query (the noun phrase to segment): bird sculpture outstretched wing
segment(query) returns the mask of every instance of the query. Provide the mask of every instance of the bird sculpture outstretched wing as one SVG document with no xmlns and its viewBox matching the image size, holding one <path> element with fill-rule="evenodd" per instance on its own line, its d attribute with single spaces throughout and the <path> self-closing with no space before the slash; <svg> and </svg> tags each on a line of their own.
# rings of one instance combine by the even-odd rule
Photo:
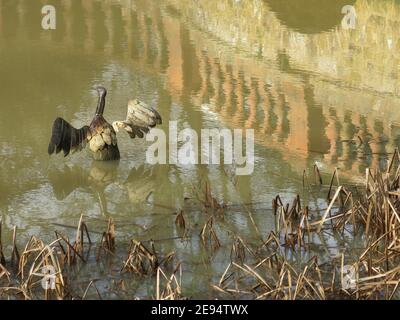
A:
<svg viewBox="0 0 400 320">
<path fill-rule="evenodd" d="M 155 127 L 157 125 L 163 123 L 160 114 L 156 110 L 148 106 L 144 103 L 136 99 L 128 101 L 128 110 L 126 120 L 122 121 L 117 121 L 113 122 L 113 128 L 117 133 L 120 129 L 124 129 L 130 136 L 132 138 L 138 137 L 143 138 L 145 134 L 149 132 L 151 128 Z"/>
<path fill-rule="evenodd" d="M 68 154 L 73 152 L 82 150 L 86 145 L 91 136 L 90 129 L 87 125 L 79 129 L 75 128 L 62 118 L 59 117 L 54 121 L 52 130 L 52 134 L 48 148 L 48 152 L 51 156 L 54 152 L 58 153 L 63 150 L 64 156 L 68 156 Z"/>
</svg>

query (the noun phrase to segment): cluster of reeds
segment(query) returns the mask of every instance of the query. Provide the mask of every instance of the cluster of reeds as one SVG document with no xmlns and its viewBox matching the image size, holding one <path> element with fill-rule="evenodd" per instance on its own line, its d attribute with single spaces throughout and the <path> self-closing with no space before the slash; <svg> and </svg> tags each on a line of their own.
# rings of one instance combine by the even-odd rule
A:
<svg viewBox="0 0 400 320">
<path fill-rule="evenodd" d="M 156 284 L 156 293 L 155 300 L 177 300 L 186 299 L 182 295 L 182 268 L 180 262 L 168 276 L 161 267 L 157 267 Z"/>
<path fill-rule="evenodd" d="M 4 286 L 0 287 L 0 295 L 10 296 L 14 296 L 25 299 L 30 299 L 39 298 L 38 293 L 43 291 L 45 299 L 53 298 L 60 299 L 64 299 L 68 293 L 65 290 L 65 280 L 62 271 L 59 254 L 56 245 L 59 239 L 47 244 L 33 236 L 27 242 L 20 256 L 15 244 L 16 230 L 14 227 L 14 245 L 9 265 L 5 258 L 0 265 L 0 280 L 5 277 L 7 281 Z"/>
<path fill-rule="evenodd" d="M 91 280 L 84 291 L 83 295 L 74 291 L 74 285 L 69 278 L 73 266 L 79 263 L 87 264 L 90 259 L 91 248 L 94 243 L 91 239 L 89 230 L 81 215 L 77 228 L 75 236 L 73 241 L 59 231 L 55 231 L 56 239 L 48 244 L 33 236 L 29 239 L 20 255 L 16 242 L 16 228 L 14 228 L 12 251 L 9 261 L 5 257 L 1 241 L 1 221 L 0 225 L 0 298 L 25 299 L 85 299 L 91 287 L 95 288 L 98 297 L 102 298 L 94 280 Z M 153 298 L 160 299 L 183 299 L 181 286 L 182 270 L 180 263 L 174 268 L 172 263 L 175 253 L 171 252 L 164 256 L 157 252 L 152 241 L 148 247 L 136 240 L 132 240 L 127 257 L 124 261 L 121 270 L 121 278 L 118 282 L 120 291 L 125 291 L 126 296 L 135 296 L 125 290 L 125 282 L 122 278 L 123 274 L 131 273 L 142 276 L 154 276 L 155 285 Z M 93 254 L 97 261 L 114 254 L 116 237 L 114 220 L 110 218 L 107 224 L 107 229 L 101 234 Z"/>
<path fill-rule="evenodd" d="M 326 299 L 328 291 L 332 290 L 332 286 L 327 286 L 323 279 L 323 274 L 316 260 L 314 258 L 300 268 L 296 267 L 280 252 L 281 247 L 278 239 L 272 232 L 261 248 L 253 248 L 240 242 L 234 242 L 235 253 L 241 253 L 239 261 L 232 260 L 225 270 L 218 283 L 213 286 L 217 291 L 234 298 L 275 299 Z M 244 259 L 245 254 L 249 257 Z"/>
<path fill-rule="evenodd" d="M 185 230 L 185 237 L 190 237 L 198 225 L 198 236 L 207 252 L 213 254 L 218 250 L 230 250 L 230 262 L 217 283 L 211 283 L 218 297 L 266 299 L 388 299 L 399 298 L 398 288 L 400 283 L 400 156 L 397 149 L 388 163 L 386 170 L 366 170 L 365 184 L 361 186 L 340 184 L 337 169 L 333 173 L 329 185 L 325 185 L 318 167 L 314 167 L 314 182 L 322 189 L 327 187 L 326 208 L 317 210 L 303 202 L 298 194 L 290 203 L 285 203 L 279 195 L 274 198 L 272 205 L 276 228 L 263 238 L 250 211 L 246 210 L 260 240 L 245 239 L 236 232 L 225 228 L 230 226 L 222 217 L 226 206 L 218 203 L 212 195 L 210 185 L 206 183 L 203 195 L 199 200 L 207 214 L 198 216 L 205 224 L 193 224 L 182 210 L 176 214 L 175 223 L 178 228 Z M 17 245 L 17 231 L 14 227 L 11 255 L 7 261 L 2 245 L 0 224 L 0 298 L 11 297 L 26 299 L 52 299 L 85 298 L 92 286 L 101 297 L 93 279 L 82 296 L 73 292 L 69 275 L 72 266 L 90 261 L 91 245 L 96 244 L 95 257 L 98 262 L 104 257 L 115 256 L 116 236 L 114 220 L 109 219 L 106 229 L 98 239 L 97 244 L 93 241 L 87 226 L 81 216 L 73 240 L 59 231 L 55 231 L 56 239 L 48 244 L 35 237 L 31 237 L 20 254 Z M 154 242 L 132 240 L 120 270 L 120 279 L 115 282 L 115 287 L 131 296 L 122 277 L 132 277 L 136 281 L 154 281 L 153 299 L 183 299 L 182 286 L 182 266 L 179 262 L 174 266 L 175 252 L 164 253 L 156 250 Z M 337 247 L 338 254 L 323 258 L 315 251 L 316 239 L 334 235 L 342 239 L 346 237 L 359 237 L 362 241 L 359 251 L 349 253 L 345 247 Z M 229 246 L 217 237 L 224 228 L 232 237 L 232 242 Z"/>
<path fill-rule="evenodd" d="M 224 203 L 222 203 L 217 200 L 212 193 L 211 187 L 209 181 L 207 180 L 205 181 L 200 181 L 199 185 L 200 187 L 199 188 L 195 188 L 194 191 L 198 201 L 202 204 L 203 208 L 206 213 L 210 213 L 217 216 L 222 217 L 223 217 L 225 210 L 228 206 Z"/>
<path fill-rule="evenodd" d="M 186 299 L 182 294 L 182 267 L 180 261 L 174 268 L 173 263 L 175 252 L 170 252 L 164 256 L 161 256 L 156 250 L 153 242 L 151 242 L 149 248 L 144 245 L 143 243 L 136 240 L 131 240 L 131 244 L 129 250 L 128 255 L 124 262 L 121 272 L 134 274 L 142 277 L 149 276 L 155 276 L 155 295 L 150 298 L 160 300 L 175 300 Z"/>
<path fill-rule="evenodd" d="M 182 239 L 188 239 L 190 236 L 192 229 L 192 225 L 191 227 L 190 221 L 185 218 L 185 215 L 183 210 L 181 210 L 176 214 L 175 223 L 176 227 L 177 225 L 177 230 L 182 237 Z"/>
<path fill-rule="evenodd" d="M 148 249 L 143 243 L 133 239 L 131 243 L 127 258 L 125 259 L 124 264 L 122 268 L 122 272 L 127 272 L 134 273 L 138 275 L 142 275 L 155 274 L 160 267 L 167 267 L 172 261 L 175 255 L 174 251 L 169 253 L 164 257 L 161 257 L 157 252 L 152 241 Z"/>
<path fill-rule="evenodd" d="M 354 196 L 352 191 L 342 186 L 337 187 L 336 192 L 321 220 L 314 222 L 319 232 L 328 222 L 332 229 L 342 232 L 350 231 L 354 234 L 361 233 L 366 240 L 365 250 L 352 264 L 355 276 L 355 297 L 360 298 L 394 298 L 400 281 L 400 269 L 399 265 L 400 259 L 400 236 L 399 232 L 400 226 L 400 194 L 399 190 L 400 184 L 400 157 L 397 148 L 389 161 L 385 171 L 367 169 L 364 189 L 361 195 Z M 339 208 L 335 213 L 329 212 L 336 202 Z"/>
<path fill-rule="evenodd" d="M 369 247 L 352 265 L 346 265 L 344 255 L 334 258 L 330 261 L 319 264 L 316 256 L 303 263 L 288 259 L 277 236 L 272 231 L 264 244 L 256 249 L 236 239 L 231 250 L 236 254 L 231 257 L 231 261 L 222 275 L 218 283 L 213 286 L 217 291 L 234 298 L 275 299 L 316 299 L 320 300 L 329 299 L 391 299 L 396 296 L 400 280 L 400 267 L 393 264 L 389 268 L 385 268 L 382 257 L 378 258 L 367 257 L 373 247 Z M 377 253 L 372 253 L 374 257 Z"/>
<path fill-rule="evenodd" d="M 104 252 L 107 254 L 113 254 L 113 253 L 115 249 L 115 240 L 116 236 L 115 231 L 115 226 L 114 221 L 111 217 L 108 222 L 107 229 L 102 235 L 102 237 L 100 241 L 100 243 L 97 248 L 96 256 L 96 260 L 99 261 L 102 254 Z"/>
<path fill-rule="evenodd" d="M 211 216 L 205 223 L 200 233 L 200 237 L 205 248 L 209 248 L 213 251 L 214 251 L 220 247 L 221 247 L 221 245 L 216 232 L 214 224 L 214 218 Z"/>
<path fill-rule="evenodd" d="M 308 206 L 302 207 L 299 195 L 296 196 L 291 206 L 288 204 L 284 205 L 279 195 L 273 200 L 273 210 L 275 217 L 275 227 L 278 234 L 279 238 L 283 238 L 284 246 L 292 248 L 294 250 L 301 247 L 306 248 L 307 246 L 307 240 L 310 239 L 310 232 L 311 230 L 309 222 L 309 210 Z M 306 234 L 307 235 L 307 239 L 305 239 Z"/>
<path fill-rule="evenodd" d="M 85 235 L 87 240 L 87 244 L 91 247 L 92 243 L 87 225 L 83 220 L 83 216 L 81 215 L 76 232 L 75 239 L 72 243 L 69 238 L 58 231 L 54 231 L 57 238 L 56 241 L 59 247 L 58 253 L 61 259 L 62 265 L 72 266 L 76 263 L 79 258 L 82 262 L 86 262 L 87 258 L 85 258 L 89 252 L 85 246 Z"/>
<path fill-rule="evenodd" d="M 248 296 L 258 299 L 327 299 L 338 298 L 361 299 L 391 299 L 397 297 L 400 280 L 400 239 L 399 235 L 400 225 L 400 153 L 396 150 L 388 163 L 385 171 L 367 169 L 364 190 L 342 185 L 333 183 L 338 173 L 336 169 L 331 179 L 327 196 L 327 207 L 322 215 L 315 214 L 311 217 L 309 207 L 301 205 L 300 196 L 296 197 L 292 204 L 284 204 L 278 195 L 273 201 L 273 209 L 276 219 L 276 232 L 271 232 L 265 241 L 257 247 L 247 244 L 240 238 L 234 238 L 231 251 L 231 262 L 214 288 L 222 293 L 237 296 Z M 287 249 L 302 255 L 310 254 L 309 248 L 315 236 L 328 232 L 333 233 L 359 235 L 365 240 L 365 247 L 361 254 L 353 257 L 344 254 L 319 264 L 318 259 L 314 258 L 304 263 L 298 255 L 296 261 L 291 261 Z M 322 184 L 322 179 L 317 167 L 313 169 L 317 178 L 316 183 Z"/>
<path fill-rule="evenodd" d="M 74 241 L 70 241 L 69 237 L 64 235 L 60 231 L 55 231 L 56 239 L 48 244 L 34 236 L 29 239 L 20 254 L 17 245 L 17 233 L 14 226 L 12 250 L 10 259 L 7 261 L 3 249 L 1 241 L 1 222 L 0 226 L 0 298 L 31 299 L 64 299 L 79 298 L 79 296 L 73 293 L 67 276 L 69 269 L 79 261 L 86 264 L 92 242 L 88 228 L 81 215 L 76 231 L 76 235 Z M 107 230 L 100 241 L 99 248 L 110 251 L 113 249 L 114 243 L 113 223 L 110 218 Z M 96 284 L 92 281 L 87 288 L 83 297 L 85 297 L 88 289 Z"/>
<path fill-rule="evenodd" d="M 210 209 L 218 215 L 223 215 L 225 208 L 226 210 L 226 206 L 223 202 L 222 204 L 218 202 L 216 198 L 212 195 L 212 193 L 210 185 L 208 181 L 205 182 L 205 183 L 203 204 L 205 208 Z"/>
</svg>

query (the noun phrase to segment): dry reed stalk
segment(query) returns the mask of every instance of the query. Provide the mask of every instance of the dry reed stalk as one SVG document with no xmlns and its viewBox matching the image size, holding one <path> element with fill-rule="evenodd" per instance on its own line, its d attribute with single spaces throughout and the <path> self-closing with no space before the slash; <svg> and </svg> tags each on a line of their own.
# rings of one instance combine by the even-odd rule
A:
<svg viewBox="0 0 400 320">
<path fill-rule="evenodd" d="M 95 286 L 95 281 L 91 280 L 86 289 L 85 290 L 85 291 L 82 297 L 82 300 L 85 300 L 86 296 L 89 291 L 90 287 L 94 287 L 96 291 L 99 298 L 99 300 L 103 300 L 102 296 L 99 291 L 96 285 Z"/>
<path fill-rule="evenodd" d="M 90 246 L 92 243 L 89 233 L 88 228 L 86 224 L 83 220 L 83 213 L 80 217 L 76 233 L 75 241 L 73 245 L 75 254 L 79 253 L 84 256 L 84 235 L 86 234 L 87 239 Z"/>
<path fill-rule="evenodd" d="M 64 254 L 64 262 L 66 261 L 68 266 L 70 266 L 75 263 L 76 263 L 76 257 L 80 258 L 82 262 L 86 263 L 86 259 L 77 250 L 76 245 L 71 244 L 69 240 L 70 239 L 64 236 L 64 235 L 57 231 L 55 231 L 56 236 L 59 238 L 58 243 Z M 67 246 L 67 250 L 64 250 L 64 247 L 62 246 L 61 239 Z"/>
<path fill-rule="evenodd" d="M 173 271 L 169 276 L 163 271 L 161 267 L 158 267 L 156 271 L 156 295 L 155 300 L 180 300 L 185 298 L 182 295 L 182 267 L 180 262 L 178 264 Z"/>
<path fill-rule="evenodd" d="M 223 216 L 227 207 L 224 203 L 220 204 L 216 198 L 212 195 L 212 193 L 210 185 L 208 181 L 206 181 L 205 184 L 204 195 L 204 199 L 203 204 L 206 209 L 211 209 L 213 213 L 219 216 Z"/>
<path fill-rule="evenodd" d="M 329 205 L 322 218 L 320 222 L 319 223 L 318 232 L 320 232 L 328 214 L 329 214 L 331 209 L 339 195 L 342 190 L 343 187 L 341 186 L 339 186 L 335 193 L 335 194 Z"/>
<path fill-rule="evenodd" d="M 17 231 L 16 226 L 14 226 L 13 231 L 13 241 L 12 246 L 11 263 L 13 265 L 18 265 L 20 256 L 18 250 L 16 242 L 16 237 Z"/>
<path fill-rule="evenodd" d="M 2 237 L 2 222 L 0 218 L 0 264 L 4 265 L 6 264 L 5 257 L 3 252 Z"/>
<path fill-rule="evenodd" d="M 180 210 L 178 214 L 176 215 L 175 224 L 180 228 L 184 230 L 186 229 L 186 222 L 184 217 L 183 210 Z"/>
<path fill-rule="evenodd" d="M 319 168 L 318 168 L 317 164 L 314 164 L 313 168 L 314 174 L 314 180 L 317 185 L 317 178 L 318 180 L 319 185 L 323 185 L 323 183 Z"/>
<path fill-rule="evenodd" d="M 99 261 L 101 256 L 101 254 L 103 251 L 112 255 L 115 249 L 115 237 L 116 239 L 115 230 L 115 226 L 113 218 L 109 218 L 107 226 L 107 231 L 103 232 L 102 237 L 100 241 L 100 243 L 97 247 L 96 252 L 96 260 Z"/>
<path fill-rule="evenodd" d="M 131 244 L 129 250 L 128 255 L 123 264 L 121 271 L 126 272 L 134 273 L 143 276 L 149 274 L 155 274 L 158 268 L 162 266 L 167 267 L 172 261 L 175 255 L 174 251 L 169 253 L 164 257 L 159 257 L 153 245 L 151 246 L 151 250 L 149 249 L 140 242 L 136 240 L 131 240 Z"/>
<path fill-rule="evenodd" d="M 3 264 L 0 264 L 0 280 L 5 277 L 6 278 L 7 278 L 8 283 L 10 283 L 10 279 L 11 273 L 7 270 Z"/>
<path fill-rule="evenodd" d="M 42 286 L 45 280 L 49 280 L 50 288 L 43 291 L 47 300 L 53 293 L 56 299 L 64 299 L 66 294 L 65 289 L 65 285 L 60 264 L 56 253 L 55 244 L 60 240 L 58 239 L 47 245 L 33 236 L 27 244 L 23 253 L 22 252 L 19 268 L 19 273 L 21 281 L 21 289 L 31 297 L 33 297 L 35 292 Z"/>
<path fill-rule="evenodd" d="M 214 251 L 221 247 L 221 245 L 216 232 L 214 225 L 214 218 L 210 217 L 206 222 L 203 227 L 200 233 L 200 237 L 204 246 L 207 248 L 211 248 L 212 251 Z"/>
</svg>

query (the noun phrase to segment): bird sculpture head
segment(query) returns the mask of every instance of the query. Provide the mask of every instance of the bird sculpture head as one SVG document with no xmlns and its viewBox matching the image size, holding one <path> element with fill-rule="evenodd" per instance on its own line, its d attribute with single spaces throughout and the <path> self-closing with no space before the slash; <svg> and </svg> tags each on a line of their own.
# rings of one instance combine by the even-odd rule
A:
<svg viewBox="0 0 400 320">
<path fill-rule="evenodd" d="M 106 96 L 107 92 L 106 88 L 105 88 L 101 86 L 97 86 L 96 88 L 95 86 L 95 89 L 98 93 L 100 98 L 101 97 Z"/>
<path fill-rule="evenodd" d="M 98 100 L 98 104 L 96 110 L 96 115 L 103 115 L 105 104 L 105 98 L 107 94 L 107 90 L 103 87 L 102 86 L 98 86 L 95 88 L 98 93 L 99 98 Z"/>
</svg>

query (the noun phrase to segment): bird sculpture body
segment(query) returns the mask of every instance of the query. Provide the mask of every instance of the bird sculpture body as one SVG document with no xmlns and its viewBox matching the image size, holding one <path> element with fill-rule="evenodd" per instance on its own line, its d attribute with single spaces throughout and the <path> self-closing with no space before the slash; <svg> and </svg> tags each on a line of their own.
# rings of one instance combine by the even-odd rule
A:
<svg viewBox="0 0 400 320">
<path fill-rule="evenodd" d="M 111 125 L 103 116 L 107 91 L 104 87 L 96 87 L 99 97 L 95 115 L 89 126 L 86 125 L 79 129 L 75 128 L 62 118 L 58 117 L 54 122 L 50 142 L 48 148 L 49 155 L 63 151 L 65 156 L 85 148 L 88 143 L 95 160 L 107 161 L 120 159 L 120 154 L 118 146 L 116 132 L 123 128 L 132 138 L 138 137 L 142 139 L 149 130 L 162 122 L 161 116 L 156 110 L 137 100 L 130 100 L 128 103 L 128 111 L 126 119 L 122 121 L 116 121 Z"/>
</svg>

